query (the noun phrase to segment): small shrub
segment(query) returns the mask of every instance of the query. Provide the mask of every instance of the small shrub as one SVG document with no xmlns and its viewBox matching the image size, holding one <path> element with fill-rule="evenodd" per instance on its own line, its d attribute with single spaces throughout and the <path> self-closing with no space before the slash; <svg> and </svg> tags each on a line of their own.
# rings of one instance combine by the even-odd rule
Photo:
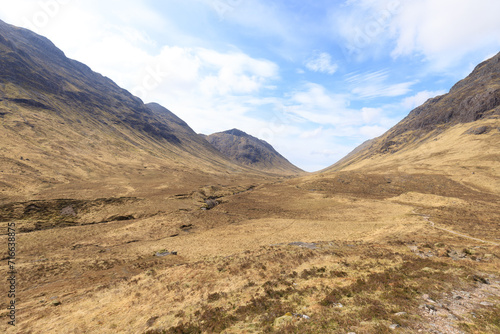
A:
<svg viewBox="0 0 500 334">
<path fill-rule="evenodd" d="M 342 271 L 336 271 L 332 270 L 331 272 L 330 270 L 330 276 L 333 277 L 343 278 L 348 277 L 348 274 L 346 272 Z"/>
<path fill-rule="evenodd" d="M 148 333 L 146 334 L 201 334 L 202 330 L 197 326 L 191 323 L 183 323 L 177 326 L 173 327 L 172 327 L 167 331 L 146 332 Z"/>
<path fill-rule="evenodd" d="M 209 294 L 207 298 L 207 302 L 210 303 L 214 302 L 224 297 L 225 298 L 227 294 L 222 292 L 223 293 L 221 293 L 215 292 L 217 293 Z"/>
</svg>

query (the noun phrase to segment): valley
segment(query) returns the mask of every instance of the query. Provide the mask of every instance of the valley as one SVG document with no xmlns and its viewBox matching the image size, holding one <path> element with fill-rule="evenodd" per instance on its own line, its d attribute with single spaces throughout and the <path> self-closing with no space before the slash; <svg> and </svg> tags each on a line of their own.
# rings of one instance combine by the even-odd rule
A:
<svg viewBox="0 0 500 334">
<path fill-rule="evenodd" d="M 0 244 L 7 246 L 15 237 L 15 258 L 4 246 L 0 277 L 15 277 L 16 326 L 9 325 L 9 284 L 0 284 L 0 331 L 9 333 L 371 333 L 500 333 L 500 76 L 500 54 L 483 63 L 445 95 L 431 99 L 383 135 L 365 143 L 337 163 L 321 171 L 309 174 L 294 166 L 266 142 L 235 129 L 206 136 L 196 134 L 187 123 L 159 104 L 146 104 L 105 77 L 67 57 L 46 38 L 0 21 Z"/>
<path fill-rule="evenodd" d="M 402 173 L 370 174 L 354 172 L 340 172 L 327 177 L 316 175 L 299 178 L 270 178 L 264 182 L 257 179 L 243 186 L 243 180 L 229 180 L 224 184 L 178 187 L 174 192 L 155 188 L 152 181 L 121 199 L 52 203 L 54 209 L 34 215 L 25 212 L 33 203 L 24 203 L 24 214 L 16 218 L 18 229 L 29 229 L 35 221 L 55 222 L 62 206 L 72 205 L 76 212 L 75 223 L 30 230 L 18 234 L 19 311 L 24 320 L 19 324 L 20 332 L 53 332 L 63 328 L 69 332 L 141 332 L 156 333 L 225 332 L 229 333 L 260 332 L 330 331 L 381 332 L 394 323 L 403 326 L 402 333 L 434 329 L 452 333 L 474 328 L 494 332 L 494 320 L 498 301 L 499 228 L 500 214 L 497 195 L 473 189 L 436 173 L 406 174 Z M 441 305 L 457 292 L 480 295 L 462 316 L 448 310 L 451 306 L 435 307 L 442 316 L 436 317 L 419 308 L 425 303 L 424 295 Z M 295 317 L 278 324 L 287 313 L 304 314 L 311 318 L 306 320 Z M 204 211 L 206 198 L 214 198 L 221 204 Z M 154 256 L 159 252 L 176 252 L 176 255 Z M 471 311 L 483 315 L 480 319 L 470 316 Z M 487 279 L 489 284 L 481 283 L 476 277 Z"/>
</svg>

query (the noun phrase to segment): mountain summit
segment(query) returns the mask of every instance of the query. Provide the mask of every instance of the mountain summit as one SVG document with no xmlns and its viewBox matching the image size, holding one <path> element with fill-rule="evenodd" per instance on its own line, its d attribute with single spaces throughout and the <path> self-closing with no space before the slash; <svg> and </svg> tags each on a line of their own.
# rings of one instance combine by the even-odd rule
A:
<svg viewBox="0 0 500 334">
<path fill-rule="evenodd" d="M 303 172 L 302 170 L 292 164 L 275 150 L 270 144 L 265 141 L 252 136 L 238 129 L 233 129 L 213 134 L 206 137 L 207 140 L 219 151 L 224 155 L 236 163 L 258 169 L 263 171 L 272 172 L 292 174 L 297 174 Z"/>
</svg>

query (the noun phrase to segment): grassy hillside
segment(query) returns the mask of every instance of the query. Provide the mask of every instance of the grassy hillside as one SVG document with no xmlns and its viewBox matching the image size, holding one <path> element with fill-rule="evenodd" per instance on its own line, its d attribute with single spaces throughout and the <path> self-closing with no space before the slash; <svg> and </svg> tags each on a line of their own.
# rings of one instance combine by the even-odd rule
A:
<svg viewBox="0 0 500 334">
<path fill-rule="evenodd" d="M 157 104 L 144 105 L 142 101 L 116 85 L 111 80 L 92 71 L 86 66 L 68 58 L 48 40 L 29 31 L 0 22 L 0 161 L 0 193 L 10 200 L 45 198 L 47 189 L 54 191 L 59 188 L 86 189 L 89 183 L 108 184 L 117 195 L 127 193 L 126 189 L 144 174 L 157 177 L 160 182 L 182 182 L 182 177 L 175 181 L 176 171 L 183 170 L 201 175 L 235 173 L 260 174 L 232 163 L 205 141 L 201 139 L 179 118 Z M 73 192 L 72 196 L 85 196 L 78 192 Z"/>
<path fill-rule="evenodd" d="M 430 159 L 428 164 L 436 167 L 454 161 L 466 164 L 473 158 L 473 165 L 477 163 L 481 164 L 483 160 L 490 161 L 498 161 L 498 151 L 492 151 L 498 146 L 500 123 L 500 53 L 494 57 L 478 65 L 469 76 L 455 85 L 449 93 L 429 100 L 421 106 L 412 111 L 408 116 L 383 135 L 363 144 L 346 157 L 324 171 L 336 171 L 344 169 L 354 169 L 368 166 L 386 168 L 395 161 L 397 166 L 419 164 Z"/>
</svg>

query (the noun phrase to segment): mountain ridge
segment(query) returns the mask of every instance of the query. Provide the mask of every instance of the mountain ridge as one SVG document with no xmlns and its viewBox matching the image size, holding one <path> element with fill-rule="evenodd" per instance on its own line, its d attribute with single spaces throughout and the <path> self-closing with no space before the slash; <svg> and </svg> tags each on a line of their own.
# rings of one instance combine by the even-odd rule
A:
<svg viewBox="0 0 500 334">
<path fill-rule="evenodd" d="M 359 146 L 345 157 L 322 171 L 337 171 L 354 166 L 361 161 L 377 156 L 396 153 L 425 143 L 434 139 L 442 133 L 457 125 L 464 124 L 470 124 L 500 117 L 500 52 L 497 55 L 481 63 L 465 78 L 456 83 L 447 94 L 441 95 L 430 99 L 420 106 L 414 109 L 401 121 L 381 136 L 365 142 Z"/>
<path fill-rule="evenodd" d="M 263 171 L 278 173 L 284 173 L 293 175 L 303 173 L 301 169 L 292 164 L 272 147 L 273 146 L 265 141 L 250 135 L 238 129 L 233 129 L 215 133 L 207 136 L 204 138 L 220 152 L 234 162 L 242 165 L 251 167 Z"/>
<path fill-rule="evenodd" d="M 195 133 L 185 122 L 165 108 L 155 103 L 147 104 L 106 77 L 93 71 L 86 65 L 68 58 L 48 39 L 23 28 L 17 28 L 0 20 L 0 120 L 2 128 L 0 132 L 2 169 L 0 173 L 0 191 L 8 197 L 28 196 L 49 184 L 64 187 L 77 182 L 101 182 L 132 173 L 143 174 L 145 165 L 150 165 L 160 176 L 165 174 L 164 170 L 183 168 L 198 175 L 236 173 L 265 176 L 261 171 L 233 163 Z M 129 182 L 129 175 L 119 183 Z"/>
</svg>

